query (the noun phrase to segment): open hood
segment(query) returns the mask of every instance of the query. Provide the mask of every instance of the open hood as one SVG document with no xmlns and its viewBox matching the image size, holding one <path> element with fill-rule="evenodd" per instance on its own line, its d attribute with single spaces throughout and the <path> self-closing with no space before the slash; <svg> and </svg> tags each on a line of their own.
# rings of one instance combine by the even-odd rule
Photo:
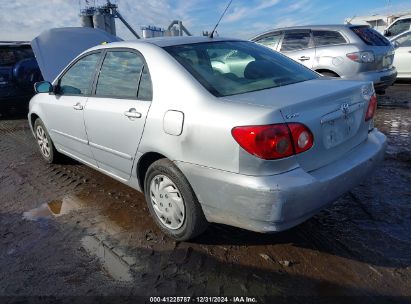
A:
<svg viewBox="0 0 411 304">
<path fill-rule="evenodd" d="M 122 39 L 99 29 L 84 27 L 69 27 L 67 28 L 56 28 L 45 31 L 31 41 L 31 45 L 44 79 L 45 80 L 52 82 L 69 63 L 82 52 L 92 47 L 105 42 L 109 42 L 122 41 Z"/>
</svg>

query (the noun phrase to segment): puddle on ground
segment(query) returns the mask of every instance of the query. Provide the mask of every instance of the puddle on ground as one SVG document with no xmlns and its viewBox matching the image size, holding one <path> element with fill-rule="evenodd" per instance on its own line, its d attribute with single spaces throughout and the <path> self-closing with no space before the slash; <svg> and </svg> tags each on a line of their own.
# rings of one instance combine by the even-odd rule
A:
<svg viewBox="0 0 411 304">
<path fill-rule="evenodd" d="M 49 218 L 56 217 L 68 214 L 73 211 L 83 208 L 85 204 L 81 199 L 74 195 L 68 195 L 59 200 L 54 200 L 48 203 L 44 203 L 39 207 L 23 213 L 23 218 L 28 220 L 35 221 L 45 218 Z"/>
<path fill-rule="evenodd" d="M 118 281 L 127 282 L 134 281 L 129 268 L 136 263 L 136 259 L 130 256 L 126 256 L 122 250 L 113 246 L 107 241 L 107 237 L 112 237 L 116 238 L 118 234 L 127 230 L 137 230 L 135 226 L 139 226 L 143 221 L 139 220 L 135 218 L 136 214 L 142 216 L 141 212 L 137 212 L 124 205 L 120 205 L 117 199 L 105 199 L 101 196 L 99 200 L 94 196 L 83 193 L 66 195 L 60 200 L 54 200 L 48 203 L 44 203 L 39 207 L 23 213 L 23 218 L 27 220 L 36 221 L 46 220 L 69 214 L 80 209 L 89 209 L 94 213 L 89 217 L 81 217 L 82 221 L 75 221 L 79 225 L 87 228 L 87 235 L 81 239 L 82 246 L 90 256 L 97 257 L 103 268 L 109 276 Z M 69 222 L 73 219 L 68 218 Z"/>
<path fill-rule="evenodd" d="M 121 255 L 123 255 L 121 251 L 117 250 L 115 252 L 111 249 L 103 242 L 94 236 L 85 236 L 81 241 L 83 247 L 89 254 L 98 258 L 103 267 L 113 279 L 120 281 L 127 282 L 133 281 L 133 278 L 130 272 L 130 266 L 122 259 Z"/>
</svg>

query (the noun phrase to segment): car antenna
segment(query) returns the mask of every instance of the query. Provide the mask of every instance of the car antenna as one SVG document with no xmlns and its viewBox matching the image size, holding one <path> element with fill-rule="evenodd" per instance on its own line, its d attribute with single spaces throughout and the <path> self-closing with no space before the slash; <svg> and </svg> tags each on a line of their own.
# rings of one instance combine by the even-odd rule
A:
<svg viewBox="0 0 411 304">
<path fill-rule="evenodd" d="M 231 4 L 233 0 L 230 0 L 228 4 L 220 17 L 220 18 L 210 34 L 209 33 L 209 38 L 213 38 L 214 36 L 214 34 L 220 22 L 224 16 Z"/>
</svg>

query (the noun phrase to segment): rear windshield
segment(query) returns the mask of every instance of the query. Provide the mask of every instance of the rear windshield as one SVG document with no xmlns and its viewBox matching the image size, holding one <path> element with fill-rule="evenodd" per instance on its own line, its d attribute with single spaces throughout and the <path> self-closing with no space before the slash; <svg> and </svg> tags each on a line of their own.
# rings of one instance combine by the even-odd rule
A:
<svg viewBox="0 0 411 304">
<path fill-rule="evenodd" d="M 209 92 L 218 97 L 233 95 L 277 87 L 318 78 L 318 74 L 278 53 L 268 48 L 252 42 L 234 41 L 223 41 L 221 42 L 208 42 L 204 43 L 170 46 L 163 48 L 169 53 L 193 75 Z"/>
<path fill-rule="evenodd" d="M 34 57 L 33 51 L 32 50 L 30 46 L 17 46 L 19 47 L 13 46 L 0 46 L 0 66 L 11 65 L 13 65 L 22 60 L 25 59 Z"/>
<path fill-rule="evenodd" d="M 351 30 L 359 37 L 368 45 L 377 46 L 386 46 L 390 45 L 390 42 L 383 36 L 373 29 L 369 27 L 365 26 L 360 26 L 358 27 L 351 27 Z"/>
</svg>

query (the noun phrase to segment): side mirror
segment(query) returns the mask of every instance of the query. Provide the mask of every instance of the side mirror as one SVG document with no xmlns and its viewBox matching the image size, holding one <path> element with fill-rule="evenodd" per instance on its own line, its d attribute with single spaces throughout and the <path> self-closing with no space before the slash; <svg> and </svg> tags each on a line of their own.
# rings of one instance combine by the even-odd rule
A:
<svg viewBox="0 0 411 304">
<path fill-rule="evenodd" d="M 400 43 L 396 40 L 392 42 L 393 45 L 395 49 L 399 48 L 400 47 Z"/>
<path fill-rule="evenodd" d="M 34 89 L 36 93 L 48 93 L 53 92 L 53 86 L 50 82 L 46 81 L 41 81 L 43 82 L 36 82 L 34 85 Z"/>
<path fill-rule="evenodd" d="M 392 36 L 392 32 L 391 34 L 390 30 L 386 29 L 385 31 L 384 29 L 384 36 L 388 37 Z"/>
</svg>

